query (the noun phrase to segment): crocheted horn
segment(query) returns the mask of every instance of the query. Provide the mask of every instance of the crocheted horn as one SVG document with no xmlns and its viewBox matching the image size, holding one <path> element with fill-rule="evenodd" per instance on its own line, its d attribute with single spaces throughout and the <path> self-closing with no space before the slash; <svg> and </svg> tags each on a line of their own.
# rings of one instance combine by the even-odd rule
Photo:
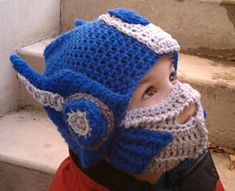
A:
<svg viewBox="0 0 235 191">
<path fill-rule="evenodd" d="M 29 66 L 27 65 L 25 61 L 21 59 L 18 55 L 14 54 L 10 56 L 10 59 L 13 65 L 14 69 L 18 72 L 19 78 L 24 78 L 26 79 L 32 84 L 36 87 L 40 89 L 44 89 L 42 87 L 46 80 L 45 77 L 35 71 Z"/>
<path fill-rule="evenodd" d="M 64 101 L 64 98 L 58 94 L 47 91 L 44 88 L 45 84 L 48 84 L 49 80 L 49 79 L 43 76 L 35 71 L 22 60 L 19 56 L 15 55 L 11 55 L 10 58 L 11 61 L 15 70 L 18 72 L 18 76 L 20 80 L 24 85 L 27 91 L 31 94 L 33 98 L 39 102 L 42 106 L 46 107 L 48 106 L 56 110 L 56 111 L 60 111 L 62 109 L 62 105 Z"/>
<path fill-rule="evenodd" d="M 110 136 L 113 128 L 113 121 L 111 113 L 108 113 L 106 109 L 102 103 L 98 102 L 90 97 L 84 98 L 79 99 L 79 95 L 77 95 L 76 99 L 71 100 L 67 102 L 63 105 L 63 110 L 62 110 L 64 118 L 67 124 L 68 130 L 74 142 L 77 144 L 76 147 L 79 147 L 79 154 L 82 167 L 89 167 L 97 163 L 103 155 L 103 152 L 107 146 L 107 144 L 105 144 Z"/>
</svg>

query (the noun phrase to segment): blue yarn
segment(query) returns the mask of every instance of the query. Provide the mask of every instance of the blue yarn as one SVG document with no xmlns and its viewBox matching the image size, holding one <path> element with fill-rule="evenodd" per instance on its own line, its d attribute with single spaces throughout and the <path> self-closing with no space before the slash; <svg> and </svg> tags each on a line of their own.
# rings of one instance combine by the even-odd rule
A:
<svg viewBox="0 0 235 191">
<path fill-rule="evenodd" d="M 110 15 L 114 15 L 116 17 L 121 19 L 121 20 L 131 24 L 137 24 L 148 25 L 150 23 L 149 20 L 140 15 L 133 11 L 128 9 L 111 9 L 113 10 L 109 10 L 108 12 Z"/>
<path fill-rule="evenodd" d="M 107 122 L 105 118 L 98 107 L 97 107 L 95 103 L 92 102 L 85 99 L 82 99 L 78 100 L 73 100 L 68 102 L 63 106 L 63 110 L 65 121 L 67 121 L 68 116 L 67 114 L 72 112 L 76 112 L 78 110 L 82 112 L 86 112 L 86 117 L 91 130 L 92 137 L 91 135 L 85 136 L 81 136 L 72 131 L 71 132 L 71 133 L 74 138 L 79 144 L 82 147 L 91 146 L 99 143 L 100 140 L 104 138 L 107 134 L 107 130 L 106 125 L 107 127 Z M 69 124 L 66 125 L 69 126 Z"/>
<path fill-rule="evenodd" d="M 46 81 L 44 77 L 43 77 L 38 73 L 35 71 L 22 60 L 18 55 L 14 54 L 10 56 L 10 59 L 13 65 L 13 68 L 21 74 L 21 75 L 26 77 L 30 82 L 31 83 L 35 86 L 40 89 L 43 89 L 43 85 L 45 82 Z"/>
<path fill-rule="evenodd" d="M 178 68 L 177 69 L 178 65 L 178 52 L 175 52 L 175 51 L 171 53 L 172 57 L 171 56 L 171 61 L 175 70 L 176 72 Z"/>
<path fill-rule="evenodd" d="M 48 115 L 53 122 L 57 127 L 57 129 L 68 144 L 69 148 L 74 151 L 74 152 L 80 156 L 81 164 L 84 168 L 87 168 L 95 165 L 99 162 L 107 148 L 109 144 L 110 140 L 109 140 L 98 149 L 94 151 L 92 150 L 88 150 L 80 147 L 75 140 L 78 137 L 74 137 L 69 130 L 69 128 L 66 123 L 61 112 L 58 112 L 53 109 L 52 109 L 48 107 L 43 108 L 45 109 Z M 60 115 L 60 117 L 57 116 Z"/>
<path fill-rule="evenodd" d="M 141 128 L 132 128 L 128 129 L 121 127 L 118 134 L 113 142 L 108 155 L 111 160 L 114 167 L 134 173 L 140 173 L 144 171 L 153 158 L 155 156 L 160 153 L 161 149 L 165 147 L 169 143 L 173 140 L 173 136 L 171 133 L 165 132 L 152 131 L 147 129 Z"/>
<path fill-rule="evenodd" d="M 69 32 L 64 34 L 47 47 L 44 54 L 45 55 L 46 65 L 45 76 L 48 76 L 62 69 L 70 69 L 74 71 L 79 72 L 100 83 L 114 92 L 121 94 L 125 94 L 133 91 L 134 88 L 130 89 L 135 83 L 139 81 L 140 77 L 144 75 L 162 55 L 157 54 L 138 41 L 122 33 L 116 29 L 107 25 L 102 21 L 97 20 L 88 24 L 85 24 Z M 53 48 L 53 51 L 49 50 Z"/>
<path fill-rule="evenodd" d="M 74 21 L 74 25 L 77 27 L 81 26 L 82 25 L 87 23 L 89 21 L 86 21 L 81 19 L 77 19 Z"/>
<path fill-rule="evenodd" d="M 44 52 L 45 64 L 44 74 L 42 75 L 34 71 L 22 60 L 18 56 L 14 55 L 10 58 L 16 71 L 29 80 L 29 82 L 39 89 L 61 95 L 65 99 L 76 93 L 84 93 L 89 94 L 106 104 L 113 113 L 114 117 L 113 134 L 107 135 L 107 120 L 103 115 L 98 107 L 92 102 L 86 99 L 67 101 L 63 106 L 63 111 L 56 111 L 48 106 L 44 108 L 68 144 L 71 150 L 79 156 L 82 167 L 89 167 L 97 164 L 108 150 L 111 161 L 115 167 L 133 172 L 140 172 L 144 170 L 152 158 L 173 139 L 171 133 L 163 133 L 139 128 L 127 130 L 119 127 L 122 119 L 126 112 L 129 101 L 139 81 L 148 71 L 164 54 L 158 54 L 151 50 L 146 45 L 110 26 L 101 20 L 87 21 L 78 20 L 74 23 L 79 26 L 61 35 L 47 46 Z M 92 130 L 90 137 L 80 137 L 72 131 L 67 122 L 67 113 L 75 110 L 86 111 L 90 126 Z M 145 25 L 150 24 L 148 20 L 134 12 L 126 9 L 109 10 L 110 14 L 128 23 Z M 86 147 L 90 147 L 97 145 L 105 136 L 109 136 L 107 141 L 98 148 L 91 150 Z M 172 58 L 172 63 L 177 69 L 178 52 L 171 52 Z"/>
<path fill-rule="evenodd" d="M 205 118 L 209 117 L 208 116 L 208 112 L 203 108 L 204 119 Z"/>
</svg>

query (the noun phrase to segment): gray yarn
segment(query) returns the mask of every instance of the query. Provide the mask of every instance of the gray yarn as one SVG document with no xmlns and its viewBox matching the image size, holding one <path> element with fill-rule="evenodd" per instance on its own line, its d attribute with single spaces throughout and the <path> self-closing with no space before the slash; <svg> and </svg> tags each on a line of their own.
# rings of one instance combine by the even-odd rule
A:
<svg viewBox="0 0 235 191">
<path fill-rule="evenodd" d="M 173 141 L 166 146 L 158 155 L 154 157 L 150 164 L 148 166 L 146 171 L 155 172 L 163 172 L 168 171 L 172 169 L 177 166 L 180 162 L 186 159 L 194 159 L 198 157 L 207 148 L 208 140 L 208 132 L 206 128 L 205 123 L 203 111 L 200 100 L 200 94 L 188 84 L 182 83 L 177 83 L 174 87 L 170 93 L 161 103 L 143 108 L 139 108 L 128 111 L 123 121 L 125 127 L 128 128 L 143 127 L 155 131 L 161 131 L 168 132 L 172 133 L 173 137 Z M 196 115 L 191 117 L 186 123 L 182 124 L 176 124 L 175 119 L 185 108 L 192 103 L 195 103 L 197 107 Z"/>
</svg>

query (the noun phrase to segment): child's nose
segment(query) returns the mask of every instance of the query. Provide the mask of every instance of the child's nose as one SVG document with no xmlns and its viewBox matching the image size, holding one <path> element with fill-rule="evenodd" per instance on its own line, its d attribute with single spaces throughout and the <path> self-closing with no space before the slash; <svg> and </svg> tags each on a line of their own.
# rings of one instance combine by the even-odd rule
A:
<svg viewBox="0 0 235 191">
<path fill-rule="evenodd" d="M 174 86 L 175 85 L 179 83 L 181 83 L 180 80 L 177 79 L 171 82 Z"/>
<path fill-rule="evenodd" d="M 181 124 L 183 124 L 187 122 L 190 118 L 190 117 L 195 115 L 196 113 L 196 104 L 191 104 L 185 108 L 184 109 L 176 118 L 176 121 L 174 122 Z"/>
</svg>

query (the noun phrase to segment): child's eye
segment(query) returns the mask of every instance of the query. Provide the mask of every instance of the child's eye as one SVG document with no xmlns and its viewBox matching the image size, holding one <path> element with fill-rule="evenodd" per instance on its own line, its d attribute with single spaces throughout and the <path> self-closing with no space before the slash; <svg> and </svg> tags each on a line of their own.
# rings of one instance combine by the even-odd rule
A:
<svg viewBox="0 0 235 191">
<path fill-rule="evenodd" d="M 146 99 L 152 96 L 156 93 L 156 90 L 152 87 L 151 87 L 147 89 L 146 90 L 144 93 L 143 99 Z"/>
<path fill-rule="evenodd" d="M 176 72 L 175 71 L 171 72 L 171 73 L 169 77 L 169 80 L 172 81 L 176 80 L 177 78 Z"/>
</svg>

